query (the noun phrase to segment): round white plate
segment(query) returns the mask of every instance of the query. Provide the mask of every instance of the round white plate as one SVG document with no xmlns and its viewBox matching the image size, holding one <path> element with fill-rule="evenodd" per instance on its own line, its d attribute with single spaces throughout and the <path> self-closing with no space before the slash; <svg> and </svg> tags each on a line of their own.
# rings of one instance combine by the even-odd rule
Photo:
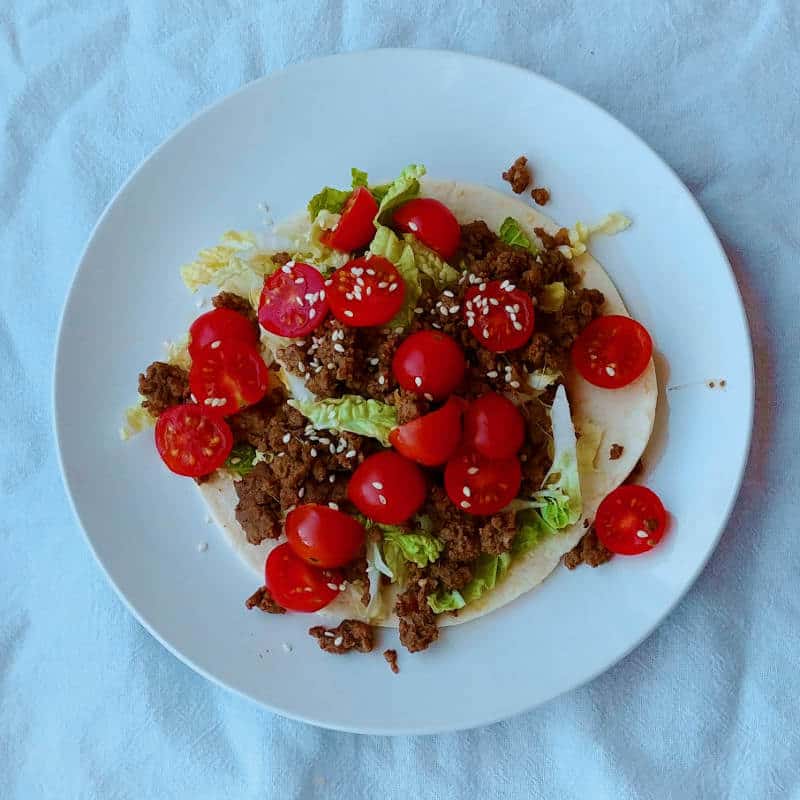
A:
<svg viewBox="0 0 800 800">
<path fill-rule="evenodd" d="M 305 63 L 254 82 L 198 116 L 153 153 L 126 183 L 101 217 L 84 253 L 64 310 L 55 373 L 55 420 L 65 482 L 92 549 L 120 595 L 152 634 L 195 670 L 279 713 L 332 728 L 375 733 L 433 732 L 482 725 L 531 708 L 605 671 L 653 630 L 690 586 L 715 546 L 730 511 L 746 464 L 753 406 L 752 358 L 746 320 L 734 279 L 718 240 L 692 197 L 668 167 L 633 134 L 593 104 L 530 72 L 498 63 L 447 52 L 389 50 L 350 54 Z M 178 267 L 228 229 L 259 226 L 259 203 L 267 202 L 277 220 L 299 209 L 323 184 L 347 185 L 351 165 L 366 169 L 376 179 L 392 178 L 408 162 L 426 163 L 430 175 L 506 188 L 499 174 L 519 153 L 529 154 L 538 182 L 551 187 L 553 200 L 545 211 L 566 225 L 622 209 L 635 223 L 624 235 L 597 240 L 592 249 L 614 279 L 631 310 L 654 334 L 661 390 L 656 429 L 645 459 L 647 483 L 659 493 L 672 515 L 672 531 L 653 553 L 637 558 L 618 558 L 600 569 L 557 570 L 542 586 L 505 608 L 475 622 L 446 630 L 438 644 L 421 654 L 407 655 L 393 633 L 384 633 L 377 654 L 333 657 L 321 652 L 305 631 L 314 620 L 294 613 L 279 617 L 244 610 L 243 600 L 257 587 L 251 574 L 211 525 L 192 482 L 172 475 L 159 463 L 149 433 L 122 444 L 117 435 L 123 409 L 136 399 L 136 373 L 162 354 L 161 341 L 183 333 L 198 310 L 180 282 Z M 398 647 L 401 673 L 394 676 L 379 654 L 386 647 Z"/>
</svg>

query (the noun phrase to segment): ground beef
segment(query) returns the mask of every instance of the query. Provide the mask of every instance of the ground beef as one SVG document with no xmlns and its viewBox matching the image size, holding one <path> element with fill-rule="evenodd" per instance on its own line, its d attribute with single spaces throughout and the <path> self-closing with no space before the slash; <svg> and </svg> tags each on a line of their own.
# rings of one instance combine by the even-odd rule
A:
<svg viewBox="0 0 800 800">
<path fill-rule="evenodd" d="M 156 417 L 172 406 L 188 402 L 190 398 L 188 373 L 181 367 L 163 362 L 156 361 L 149 365 L 144 373 L 139 375 L 138 382 L 139 394 L 143 396 L 142 406 Z"/>
<path fill-rule="evenodd" d="M 344 579 L 347 583 L 351 583 L 360 587 L 362 591 L 360 599 L 362 604 L 366 607 L 370 601 L 370 597 L 369 582 L 367 576 L 367 562 L 365 557 L 361 556 L 343 567 L 341 571 Z"/>
<path fill-rule="evenodd" d="M 390 404 L 395 406 L 398 418 L 398 424 L 402 425 L 419 417 L 426 413 L 430 410 L 431 404 L 425 398 L 402 389 L 397 389 L 387 400 Z"/>
<path fill-rule="evenodd" d="M 397 674 L 399 673 L 399 669 L 397 661 L 398 657 L 396 650 L 392 649 L 388 649 L 383 652 L 383 656 L 389 665 L 393 673 Z"/>
<path fill-rule="evenodd" d="M 291 256 L 288 252 L 280 251 L 275 253 L 270 257 L 273 263 L 279 266 L 283 266 L 292 260 Z"/>
<path fill-rule="evenodd" d="M 543 206 L 547 204 L 550 198 L 550 193 L 548 189 L 544 187 L 537 187 L 532 190 L 531 195 L 537 205 Z"/>
<path fill-rule="evenodd" d="M 515 511 L 498 513 L 492 516 L 481 526 L 479 533 L 483 552 L 496 555 L 506 552 L 510 550 L 517 531 L 515 516 Z"/>
<path fill-rule="evenodd" d="M 613 558 L 613 553 L 602 544 L 597 537 L 594 529 L 590 529 L 582 538 L 575 547 L 563 556 L 563 563 L 571 571 L 584 562 L 592 567 L 597 567 Z"/>
<path fill-rule="evenodd" d="M 481 545 L 476 518 L 461 511 L 450 501 L 445 491 L 441 487 L 433 485 L 430 490 L 423 512 L 429 515 L 439 538 L 446 544 L 445 556 L 450 562 L 463 563 L 474 561 L 480 554 Z"/>
<path fill-rule="evenodd" d="M 461 234 L 458 253 L 454 261 L 459 263 L 465 260 L 478 260 L 483 259 L 498 239 L 497 235 L 488 226 L 483 220 L 477 220 L 461 226 Z"/>
<path fill-rule="evenodd" d="M 374 646 L 374 631 L 371 626 L 363 622 L 355 620 L 344 620 L 338 627 L 328 629 L 323 626 L 315 626 L 309 629 L 309 634 L 317 639 L 320 648 L 327 652 L 335 654 L 342 654 L 354 649 L 360 652 L 371 652 Z"/>
<path fill-rule="evenodd" d="M 532 181 L 532 176 L 528 164 L 528 159 L 524 156 L 519 156 L 508 169 L 502 173 L 502 178 L 510 184 L 513 192 L 519 194 L 525 191 Z"/>
<path fill-rule="evenodd" d="M 435 580 L 440 587 L 447 591 L 463 589 L 473 577 L 473 570 L 471 566 L 467 564 L 450 562 L 446 557 L 444 557 L 431 564 L 428 570 L 428 575 L 431 579 Z"/>
<path fill-rule="evenodd" d="M 235 513 L 236 517 L 246 534 L 247 540 L 256 546 L 266 539 L 274 539 L 279 537 L 281 532 L 281 510 L 279 501 L 280 483 L 275 477 L 266 463 L 262 462 L 235 484 L 236 491 L 239 498 Z"/>
<path fill-rule="evenodd" d="M 222 292 L 212 298 L 212 305 L 216 308 L 225 308 L 240 314 L 249 319 L 255 330 L 257 336 L 260 336 L 260 329 L 256 312 L 253 308 L 248 299 L 231 292 Z"/>
<path fill-rule="evenodd" d="M 286 610 L 275 601 L 266 586 L 262 586 L 261 588 L 257 589 L 255 593 L 248 598 L 245 603 L 247 609 L 258 608 L 262 611 L 273 614 L 284 614 Z"/>
<path fill-rule="evenodd" d="M 624 451 L 624 446 L 618 443 L 614 443 L 610 446 L 609 453 L 609 460 L 618 460 L 622 455 Z"/>
<path fill-rule="evenodd" d="M 438 639 L 439 631 L 434 614 L 427 602 L 427 595 L 436 589 L 436 582 L 425 576 L 412 565 L 407 587 L 397 598 L 395 610 L 399 619 L 399 633 L 401 643 L 411 652 L 417 652 L 425 649 Z"/>
</svg>

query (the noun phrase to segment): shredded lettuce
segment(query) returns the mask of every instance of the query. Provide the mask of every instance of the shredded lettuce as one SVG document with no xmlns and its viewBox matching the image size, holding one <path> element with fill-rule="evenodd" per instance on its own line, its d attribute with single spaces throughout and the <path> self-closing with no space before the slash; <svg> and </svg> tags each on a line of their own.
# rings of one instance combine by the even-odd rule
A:
<svg viewBox="0 0 800 800">
<path fill-rule="evenodd" d="M 325 231 L 332 229 L 338 222 L 340 218 L 339 214 L 322 208 L 312 221 L 305 213 L 291 217 L 276 226 L 272 232 L 270 244 L 275 250 L 288 251 L 294 260 L 310 263 L 326 274 L 344 265 L 349 259 L 349 254 L 336 251 L 323 244 L 321 238 Z"/>
<path fill-rule="evenodd" d="M 554 313 L 560 310 L 566 298 L 567 292 L 564 282 L 558 281 L 543 286 L 539 299 L 538 308 L 547 313 Z"/>
<path fill-rule="evenodd" d="M 593 225 L 587 225 L 579 221 L 575 225 L 569 232 L 571 254 L 575 257 L 582 255 L 587 251 L 587 245 L 591 237 L 596 234 L 614 235 L 627 229 L 633 223 L 628 217 L 619 212 L 612 212 Z"/>
<path fill-rule="evenodd" d="M 344 395 L 343 397 L 306 402 L 298 398 L 290 399 L 288 403 L 303 414 L 317 430 L 326 430 L 345 431 L 377 439 L 385 446 L 389 446 L 388 436 L 391 430 L 397 426 L 397 413 L 394 407 L 375 400 L 353 395 Z"/>
<path fill-rule="evenodd" d="M 411 248 L 419 273 L 433 282 L 435 288 L 440 291 L 456 283 L 459 277 L 459 272 L 440 258 L 436 253 L 418 240 L 414 235 L 409 233 L 404 235 L 404 241 Z"/>
<path fill-rule="evenodd" d="M 146 409 L 142 405 L 143 398 L 140 396 L 139 402 L 135 405 L 131 406 L 125 410 L 123 424 L 120 429 L 120 440 L 126 441 L 137 434 L 153 426 L 156 420 L 154 416 Z"/>
<path fill-rule="evenodd" d="M 259 458 L 259 453 L 256 448 L 245 443 L 234 446 L 224 464 L 223 468 L 233 474 L 244 476 L 248 474 L 252 471 L 259 460 L 266 460 L 263 458 Z"/>
<path fill-rule="evenodd" d="M 423 165 L 411 164 L 402 170 L 399 177 L 386 187 L 384 192 L 384 187 L 375 187 L 372 191 L 377 201 L 377 193 L 381 194 L 378 212 L 376 216 L 376 224 L 383 223 L 388 219 L 390 212 L 405 202 L 417 196 L 420 190 L 419 179 L 427 172 Z"/>
<path fill-rule="evenodd" d="M 470 581 L 460 592 L 455 590 L 447 591 L 441 591 L 427 596 L 428 604 L 435 613 L 460 609 L 483 596 L 487 592 L 492 590 L 506 577 L 511 561 L 511 556 L 508 552 L 498 555 L 481 554 L 473 566 L 473 577 Z"/>
<path fill-rule="evenodd" d="M 525 232 L 519 222 L 514 218 L 509 216 L 505 218 L 500 227 L 498 234 L 501 240 L 507 244 L 519 247 L 530 251 L 535 254 L 538 252 L 538 248 Z"/>
</svg>

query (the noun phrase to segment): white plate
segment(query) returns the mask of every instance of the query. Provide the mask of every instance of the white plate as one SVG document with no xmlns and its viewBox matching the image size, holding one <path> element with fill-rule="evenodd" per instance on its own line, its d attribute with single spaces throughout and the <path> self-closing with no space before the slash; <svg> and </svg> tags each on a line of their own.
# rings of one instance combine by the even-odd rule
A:
<svg viewBox="0 0 800 800">
<path fill-rule="evenodd" d="M 73 504 L 98 560 L 133 613 L 167 648 L 199 672 L 279 713 L 332 728 L 379 733 L 434 732 L 488 723 L 533 707 L 590 679 L 620 659 L 654 629 L 690 586 L 714 547 L 730 512 L 746 462 L 753 406 L 752 358 L 746 320 L 734 279 L 718 240 L 692 197 L 668 167 L 633 134 L 593 104 L 530 72 L 455 53 L 397 50 L 356 53 L 305 63 L 254 82 L 197 117 L 159 148 L 131 177 L 102 215 L 83 256 L 63 314 L 55 376 L 55 418 L 64 476 Z M 330 657 L 305 632 L 311 620 L 299 615 L 271 616 L 244 610 L 243 600 L 257 586 L 212 525 L 191 482 L 169 474 L 156 457 L 149 434 L 123 445 L 117 435 L 122 410 L 136 397 L 136 373 L 161 354 L 161 340 L 180 335 L 198 310 L 180 282 L 178 267 L 227 229 L 258 226 L 258 203 L 267 201 L 277 219 L 298 209 L 324 184 L 346 184 L 353 164 L 379 179 L 393 177 L 407 162 L 425 162 L 431 175 L 503 187 L 499 174 L 520 152 L 530 155 L 538 181 L 553 189 L 548 213 L 563 223 L 594 219 L 619 208 L 636 221 L 626 234 L 598 241 L 592 250 L 614 278 L 630 309 L 654 334 L 662 393 L 654 438 L 646 455 L 647 483 L 659 493 L 674 518 L 670 534 L 655 552 L 635 559 L 618 558 L 600 569 L 559 570 L 538 589 L 489 617 L 446 631 L 437 646 L 412 657 L 399 647 L 401 674 L 395 677 L 381 658 L 380 649 L 399 646 L 394 634 L 384 634 L 377 654 Z"/>
</svg>

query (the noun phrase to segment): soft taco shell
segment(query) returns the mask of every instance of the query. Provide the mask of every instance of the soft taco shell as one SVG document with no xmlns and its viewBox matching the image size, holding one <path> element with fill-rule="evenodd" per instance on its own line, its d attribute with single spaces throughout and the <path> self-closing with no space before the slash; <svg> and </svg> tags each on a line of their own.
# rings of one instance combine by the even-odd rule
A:
<svg viewBox="0 0 800 800">
<path fill-rule="evenodd" d="M 591 422 L 603 431 L 594 469 L 580 471 L 583 508 L 582 519 L 572 527 L 552 537 L 513 562 L 503 582 L 485 596 L 461 610 L 457 616 L 440 615 L 439 625 L 461 624 L 500 608 L 536 586 L 552 572 L 566 552 L 576 545 L 586 531 L 584 520 L 591 521 L 601 500 L 624 480 L 638 462 L 649 440 L 654 422 L 657 394 L 655 369 L 652 360 L 642 376 L 627 387 L 611 391 L 594 387 L 576 374 L 569 374 L 565 380 L 573 419 L 577 432 Z M 506 217 L 515 217 L 532 238 L 536 226 L 554 234 L 560 226 L 538 211 L 516 199 L 482 186 L 428 179 L 423 182 L 423 195 L 436 198 L 449 207 L 461 223 L 482 219 L 496 232 Z M 237 498 L 232 479 L 219 473 L 216 478 L 198 486 L 214 519 L 234 549 L 262 581 L 265 557 L 280 542 L 268 541 L 256 547 L 250 544 L 235 517 Z M 588 253 L 575 260 L 584 287 L 599 289 L 606 297 L 605 314 L 629 314 L 614 284 L 599 263 Z M 367 620 L 359 588 L 351 586 L 319 614 L 326 616 Z M 392 610 L 397 587 L 384 588 L 385 618 L 372 623 L 397 628 L 398 621 Z M 625 450 L 616 461 L 608 458 L 611 444 L 622 444 Z"/>
</svg>

